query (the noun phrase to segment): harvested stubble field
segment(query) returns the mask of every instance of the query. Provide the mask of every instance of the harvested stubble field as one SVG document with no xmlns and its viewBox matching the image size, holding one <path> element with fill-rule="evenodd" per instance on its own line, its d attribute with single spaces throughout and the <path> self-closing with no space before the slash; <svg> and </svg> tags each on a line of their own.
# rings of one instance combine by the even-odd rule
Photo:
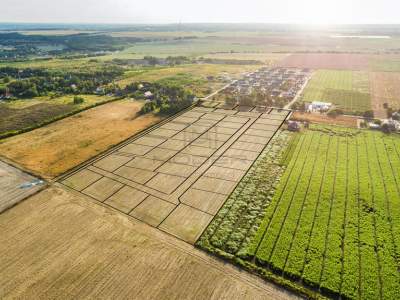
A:
<svg viewBox="0 0 400 300">
<path fill-rule="evenodd" d="M 302 101 L 306 102 L 319 101 L 332 103 L 346 112 L 356 112 L 361 113 L 371 109 L 368 73 L 364 72 L 327 70 L 318 70 L 313 75 L 303 93 Z"/>
<path fill-rule="evenodd" d="M 152 114 L 137 116 L 143 104 L 142 102 L 127 100 L 119 100 L 83 112 L 32 131 L 0 141 L 0 154 L 36 173 L 46 178 L 52 178 L 57 176 L 88 159 L 104 151 L 110 147 L 126 139 L 144 129 L 158 122 L 160 118 Z"/>
<path fill-rule="evenodd" d="M 318 69 L 322 69 L 363 70 L 368 70 L 369 68 L 370 55 L 358 54 L 327 54 L 312 53 L 308 54 L 294 54 L 287 57 L 278 63 L 280 67 L 303 68 Z"/>
<path fill-rule="evenodd" d="M 221 263 L 186 244 L 123 215 L 82 198 L 57 187 L 52 187 L 0 215 L 0 251 L 8 255 L 0 255 L 0 298 L 7 299 L 53 299 L 58 298 L 71 299 L 94 298 L 113 299 L 121 298 L 138 299 L 292 299 L 296 299 L 295 295 L 290 294 Z"/>
<path fill-rule="evenodd" d="M 282 276 L 293 282 L 332 297 L 344 297 L 354 299 L 395 299 L 400 293 L 399 259 L 400 255 L 400 193 L 399 189 L 400 167 L 400 137 L 369 131 L 360 131 L 348 128 L 313 126 L 311 130 L 294 135 L 287 150 L 259 169 L 253 168 L 253 185 L 243 185 L 243 189 L 238 188 L 210 225 L 199 242 L 200 246 L 259 272 L 266 277 L 278 280 L 275 276 Z M 267 175 L 272 169 L 274 178 L 281 168 L 285 169 L 274 194 L 269 183 L 265 191 L 259 189 L 256 181 L 272 178 Z"/>
<path fill-rule="evenodd" d="M 375 115 L 379 117 L 386 118 L 386 110 L 384 107 L 385 102 L 389 107 L 395 109 L 400 109 L 400 73 L 380 72 L 374 72 L 370 74 L 371 87 L 372 99 L 372 104 Z"/>
</svg>

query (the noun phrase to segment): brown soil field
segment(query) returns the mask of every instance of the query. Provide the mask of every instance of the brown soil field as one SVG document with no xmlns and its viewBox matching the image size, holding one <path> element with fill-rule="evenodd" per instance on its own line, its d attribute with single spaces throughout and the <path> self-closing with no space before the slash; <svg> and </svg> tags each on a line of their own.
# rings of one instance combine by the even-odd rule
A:
<svg viewBox="0 0 400 300">
<path fill-rule="evenodd" d="M 7 255 L 0 255 L 0 299 L 82 299 L 209 299 L 298 299 L 294 295 L 222 262 L 183 242 L 115 211 L 54 186 L 32 197 L 0 215 L 0 252 Z"/>
<path fill-rule="evenodd" d="M 152 114 L 137 116 L 138 112 L 142 106 L 142 102 L 126 100 L 122 100 L 103 105 L 67 118 L 27 133 L 23 134 L 0 141 L 0 154 L 45 178 L 52 178 L 63 173 L 68 170 L 146 128 L 158 122 L 160 118 Z"/>
<path fill-rule="evenodd" d="M 318 123 L 334 125 L 348 126 L 353 127 L 357 127 L 357 118 L 350 117 L 344 116 L 339 116 L 335 118 L 332 118 L 322 114 L 316 113 L 306 113 L 294 112 L 291 117 L 291 120 L 302 121 L 307 121 L 311 123 Z"/>
<path fill-rule="evenodd" d="M 370 74 L 371 89 L 372 99 L 372 106 L 376 117 L 387 118 L 386 110 L 383 105 L 387 102 L 390 108 L 396 109 L 400 109 L 400 73 L 384 72 L 375 72 Z"/>
<path fill-rule="evenodd" d="M 278 63 L 279 67 L 303 68 L 318 69 L 333 69 L 356 70 L 368 70 L 369 66 L 370 55 L 352 54 L 319 54 L 312 53 L 308 54 L 294 54 L 287 57 Z"/>
</svg>

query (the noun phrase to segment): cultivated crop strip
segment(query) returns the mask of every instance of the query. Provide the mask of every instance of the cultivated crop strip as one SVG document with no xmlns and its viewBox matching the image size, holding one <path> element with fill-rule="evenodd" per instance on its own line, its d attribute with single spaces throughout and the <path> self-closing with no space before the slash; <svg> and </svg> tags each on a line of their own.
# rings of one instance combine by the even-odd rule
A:
<svg viewBox="0 0 400 300">
<path fill-rule="evenodd" d="M 201 238 L 199 245 L 213 252 L 236 261 L 248 261 L 242 264 L 256 270 L 270 279 L 269 273 L 279 275 L 302 287 L 334 297 L 342 296 L 353 299 L 395 299 L 400 292 L 400 136 L 389 136 L 376 132 L 333 127 L 312 126 L 309 130 L 282 138 L 285 134 L 275 139 L 274 147 L 281 146 L 275 156 L 263 155 L 259 161 L 235 191 Z M 274 164 L 280 166 L 281 176 L 277 185 L 265 179 L 275 177 L 267 174 Z M 264 186 L 270 188 L 271 193 L 264 189 L 259 194 L 260 181 L 270 182 Z"/>
</svg>

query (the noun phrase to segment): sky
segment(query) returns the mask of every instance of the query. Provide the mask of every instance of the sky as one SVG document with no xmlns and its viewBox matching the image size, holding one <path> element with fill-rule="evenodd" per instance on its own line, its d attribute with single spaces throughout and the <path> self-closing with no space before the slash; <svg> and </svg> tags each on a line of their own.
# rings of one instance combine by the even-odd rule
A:
<svg viewBox="0 0 400 300">
<path fill-rule="evenodd" d="M 163 23 L 283 23 L 308 24 L 400 24 L 400 0 L 394 0 L 301 0 L 165 0 L 25 0 L 0 0 L 0 22 L 55 23 L 150 23 L 154 24 Z"/>
</svg>

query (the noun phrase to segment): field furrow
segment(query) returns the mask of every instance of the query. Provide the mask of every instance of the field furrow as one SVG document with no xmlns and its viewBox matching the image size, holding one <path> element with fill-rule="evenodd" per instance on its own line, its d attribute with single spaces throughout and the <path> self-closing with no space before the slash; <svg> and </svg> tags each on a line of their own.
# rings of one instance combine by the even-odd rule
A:
<svg viewBox="0 0 400 300">
<path fill-rule="evenodd" d="M 305 165 L 311 162 L 309 154 L 309 151 L 314 140 L 315 136 L 307 135 L 305 139 L 306 150 L 297 158 L 295 166 L 294 165 L 292 175 L 287 179 L 291 184 L 286 187 L 279 195 L 279 199 L 274 197 L 273 201 L 279 201 L 279 207 L 272 216 L 270 225 L 268 229 L 268 235 L 265 236 L 260 245 L 256 254 L 257 261 L 262 264 L 269 263 L 274 267 L 275 266 L 271 260 L 271 256 L 274 249 L 276 239 L 279 237 L 283 225 L 293 202 L 293 197 L 290 197 L 295 193 Z"/>
<path fill-rule="evenodd" d="M 277 240 L 275 240 L 275 244 L 271 254 L 271 263 L 276 269 L 284 270 L 288 256 L 292 246 L 293 238 L 295 237 L 304 206 L 304 202 L 309 189 L 313 172 L 316 164 L 313 155 L 310 155 L 305 162 L 303 169 L 300 174 L 296 174 L 298 177 L 298 182 L 292 196 L 290 209 L 287 210 L 288 213 L 285 217 L 284 222 L 281 226 Z M 316 140 L 311 142 L 311 146 L 309 150 L 310 153 L 318 153 L 320 150 L 320 142 L 321 136 L 319 135 Z"/>
<path fill-rule="evenodd" d="M 323 263 L 323 270 L 320 283 L 321 288 L 329 290 L 340 290 L 341 280 L 342 258 L 342 246 L 344 222 L 344 214 L 346 202 L 347 192 L 347 137 L 338 137 L 338 152 L 337 163 L 335 173 L 336 174 L 332 199 L 331 214 L 328 229 L 327 239 Z"/>
<path fill-rule="evenodd" d="M 379 260 L 379 253 L 376 251 L 377 247 L 375 221 L 375 210 L 373 200 L 373 194 L 371 182 L 371 178 L 369 174 L 369 157 L 367 151 L 368 146 L 364 138 L 360 138 L 358 141 L 359 177 L 359 188 L 360 212 L 360 224 L 359 228 L 360 232 L 361 256 L 361 299 L 381 299 L 381 284 Z"/>
<path fill-rule="evenodd" d="M 359 274 L 360 263 L 359 258 L 360 254 L 359 247 L 359 234 L 358 230 L 359 224 L 359 208 L 358 201 L 359 195 L 358 188 L 358 164 L 356 159 L 351 159 L 358 156 L 356 140 L 348 137 L 347 170 L 347 174 L 346 178 L 347 182 L 347 192 L 345 214 L 346 216 L 344 225 L 345 233 L 343 243 L 343 259 L 341 287 L 341 293 L 345 295 L 349 298 L 359 298 L 359 285 L 360 281 Z"/>
<path fill-rule="evenodd" d="M 325 245 L 331 208 L 331 202 L 335 179 L 335 171 L 337 160 L 338 139 L 334 139 L 330 145 L 330 149 L 326 163 L 327 165 L 323 185 L 319 196 L 320 198 L 320 204 L 316 213 L 314 221 L 315 223 L 311 236 L 310 243 L 306 257 L 303 272 L 303 277 L 304 281 L 311 285 L 315 285 L 319 286 L 323 265 L 323 257 L 325 250 Z"/>
<path fill-rule="evenodd" d="M 267 183 L 269 168 L 264 164 L 249 173 L 257 184 L 249 183 L 250 190 L 243 190 L 236 200 L 248 203 L 230 226 L 218 228 L 220 237 L 225 239 L 219 248 L 210 248 L 206 236 L 214 231 L 208 229 L 199 245 L 210 251 L 229 259 L 250 270 L 256 271 L 262 276 L 299 290 L 314 299 L 316 291 L 334 299 L 396 299 L 400 293 L 400 184 L 400 138 L 395 135 L 385 135 L 380 132 L 330 126 L 313 125 L 308 129 L 293 135 L 278 157 L 283 170 L 276 188 L 269 193 L 263 189 L 258 178 Z M 259 190 L 265 198 L 272 197 L 265 206 L 265 213 L 253 214 L 251 206 L 257 205 Z"/>
<path fill-rule="evenodd" d="M 288 257 L 284 272 L 290 274 L 295 277 L 300 277 L 304 266 L 305 257 L 308 250 L 311 235 L 314 225 L 314 218 L 319 205 L 319 196 L 324 180 L 326 161 L 330 145 L 331 138 L 326 135 L 321 136 L 319 154 L 316 160 L 312 179 L 310 178 L 310 184 L 308 192 L 305 198 L 305 201 L 303 207 L 303 211 L 296 234 L 293 238 L 292 247 Z"/>
</svg>

